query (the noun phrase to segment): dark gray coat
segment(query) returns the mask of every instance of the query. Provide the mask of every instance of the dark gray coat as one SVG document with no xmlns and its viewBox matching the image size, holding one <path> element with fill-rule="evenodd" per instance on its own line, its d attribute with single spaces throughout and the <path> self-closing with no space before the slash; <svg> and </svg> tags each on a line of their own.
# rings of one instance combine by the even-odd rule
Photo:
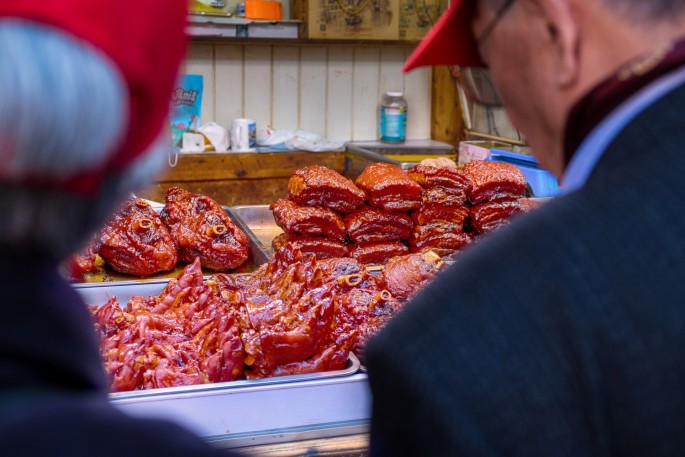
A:
<svg viewBox="0 0 685 457">
<path fill-rule="evenodd" d="M 685 177 L 685 90 L 682 86 L 641 113 L 609 146 L 583 189 L 549 203 L 466 251 L 458 262 L 421 293 L 370 343 L 366 354 L 373 399 L 372 455 L 443 456 L 501 455 L 512 456 L 685 455 Z"/>
</svg>

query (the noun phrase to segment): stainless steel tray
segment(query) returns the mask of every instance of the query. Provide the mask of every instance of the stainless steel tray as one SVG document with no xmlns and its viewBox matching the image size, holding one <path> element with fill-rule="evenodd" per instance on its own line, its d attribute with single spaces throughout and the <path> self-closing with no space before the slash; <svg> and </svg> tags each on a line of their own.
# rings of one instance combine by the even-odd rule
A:
<svg viewBox="0 0 685 457">
<path fill-rule="evenodd" d="M 279 384 L 314 380 L 351 375 L 357 372 L 360 367 L 360 362 L 354 354 L 350 353 L 348 364 L 344 369 L 317 373 L 283 376 L 252 380 L 242 380 L 227 382 L 178 387 L 143 390 L 115 393 L 111 394 L 112 399 L 125 398 L 138 398 L 161 395 L 174 395 L 237 388 L 251 386 Z M 81 284 L 76 284 L 72 286 L 81 296 L 88 305 L 102 306 L 112 297 L 116 297 L 122 307 L 134 296 L 140 296 L 145 297 L 159 295 L 169 281 L 169 279 L 144 282 Z"/>
<path fill-rule="evenodd" d="M 113 283 L 126 283 L 153 282 L 161 280 L 167 280 L 177 277 L 188 264 L 179 261 L 176 267 L 172 270 L 165 272 L 161 272 L 150 276 L 140 277 L 118 273 L 105 264 L 97 273 L 86 274 L 83 284 L 99 284 L 110 285 Z M 248 238 L 249 246 L 249 252 L 247 261 L 240 267 L 228 273 L 248 273 L 253 271 L 268 261 L 272 253 L 270 250 L 264 249 L 263 245 L 260 241 L 245 223 L 237 218 L 234 214 L 230 212 L 228 207 L 223 207 L 226 212 L 233 221 L 244 231 Z M 206 275 L 214 274 L 213 271 L 203 269 Z M 158 205 L 153 207 L 159 212 L 163 206 Z"/>
<path fill-rule="evenodd" d="M 259 379 L 247 380 L 242 380 L 186 386 L 131 391 L 111 393 L 110 398 L 114 400 L 122 399 L 143 398 L 162 396 L 173 398 L 178 395 L 187 394 L 203 393 L 258 386 L 271 385 L 277 385 L 296 382 L 313 381 L 336 377 L 349 376 L 359 371 L 360 367 L 360 360 L 352 353 L 350 353 L 347 366 L 343 369 L 330 371 L 295 375 L 279 376 Z"/>
<path fill-rule="evenodd" d="M 345 164 L 345 176 L 355 179 L 368 165 L 378 162 L 385 162 L 394 164 L 406 169 L 410 169 L 422 160 L 427 158 L 448 157 L 456 161 L 456 151 L 452 145 L 433 141 L 410 141 L 403 144 L 396 145 L 373 142 L 352 142 L 346 143 Z"/>
<path fill-rule="evenodd" d="M 273 253 L 272 240 L 284 231 L 276 224 L 272 212 L 269 208 L 269 205 L 242 205 L 240 206 L 233 206 L 228 208 L 228 212 L 233 218 L 244 226 L 258 241 L 262 250 L 270 257 Z"/>
</svg>

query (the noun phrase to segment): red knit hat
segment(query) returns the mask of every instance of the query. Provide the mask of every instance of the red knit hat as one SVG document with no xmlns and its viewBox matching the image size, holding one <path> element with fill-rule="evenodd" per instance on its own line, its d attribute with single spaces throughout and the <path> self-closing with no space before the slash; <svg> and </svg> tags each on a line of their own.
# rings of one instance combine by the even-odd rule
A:
<svg viewBox="0 0 685 457">
<path fill-rule="evenodd" d="M 140 157 L 159 135 L 167 119 L 171 93 L 186 46 L 185 28 L 187 9 L 187 0 L 42 0 L 36 3 L 23 0 L 1 0 L 0 5 L 0 18 L 18 18 L 53 26 L 87 42 L 107 56 L 118 68 L 126 82 L 128 93 L 128 120 L 125 135 L 119 148 L 111 152 L 105 163 L 74 176 L 57 181 L 49 176 L 37 176 L 37 181 L 67 192 L 87 196 L 99 190 L 104 176 L 110 173 L 123 173 L 136 159 Z"/>
<path fill-rule="evenodd" d="M 465 67 L 486 67 L 478 52 L 476 41 L 471 29 L 471 24 L 475 11 L 475 2 L 471 0 L 452 0 L 450 7 L 439 19 L 435 25 L 405 62 L 403 69 L 406 72 L 418 67 L 433 65 L 457 65 Z"/>
</svg>

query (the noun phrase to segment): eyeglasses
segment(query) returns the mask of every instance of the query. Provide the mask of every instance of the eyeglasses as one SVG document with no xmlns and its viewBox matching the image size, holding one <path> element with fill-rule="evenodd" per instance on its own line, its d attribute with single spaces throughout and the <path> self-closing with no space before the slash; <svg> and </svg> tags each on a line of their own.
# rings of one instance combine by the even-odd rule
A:
<svg viewBox="0 0 685 457">
<path fill-rule="evenodd" d="M 482 106 L 491 107 L 502 107 L 503 105 L 501 97 L 491 81 L 489 70 L 482 68 L 471 67 L 463 68 L 453 67 L 452 71 L 452 75 L 459 87 L 467 98 L 469 102 L 475 102 Z"/>
<path fill-rule="evenodd" d="M 515 0 L 506 0 L 500 7 L 496 12 L 495 15 L 485 27 L 478 37 L 476 37 L 476 43 L 480 47 L 493 31 L 502 18 L 513 4 Z"/>
</svg>

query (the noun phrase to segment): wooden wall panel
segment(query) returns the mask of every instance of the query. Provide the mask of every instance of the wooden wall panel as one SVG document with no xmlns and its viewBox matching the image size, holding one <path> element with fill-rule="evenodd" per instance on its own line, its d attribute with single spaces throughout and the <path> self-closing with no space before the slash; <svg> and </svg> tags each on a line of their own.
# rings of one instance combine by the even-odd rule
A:
<svg viewBox="0 0 685 457">
<path fill-rule="evenodd" d="M 277 129 L 298 129 L 299 98 L 299 91 L 300 83 L 299 74 L 300 48 L 296 47 L 287 47 L 278 50 L 273 56 L 272 104 L 271 127 Z"/>
<path fill-rule="evenodd" d="M 353 61 L 353 49 L 346 47 L 337 47 L 329 50 L 328 57 L 327 99 L 326 114 L 326 129 L 324 133 L 327 139 L 338 141 L 349 141 L 352 137 L 352 105 L 353 89 L 352 85 Z"/>
<path fill-rule="evenodd" d="M 299 94 L 300 100 L 299 128 L 323 135 L 326 128 L 327 84 L 328 75 L 327 66 L 327 56 L 328 52 L 327 48 L 321 47 L 309 47 L 302 50 L 300 65 L 300 90 Z"/>
<path fill-rule="evenodd" d="M 244 47 L 228 45 L 215 47 L 215 76 L 216 86 L 218 89 L 215 93 L 215 122 L 230 129 L 230 124 L 232 119 L 243 117 L 243 105 L 245 95 L 243 77 L 243 51 Z"/>
<path fill-rule="evenodd" d="M 204 123 L 216 120 L 215 105 L 215 99 L 216 93 L 215 89 L 214 66 L 214 46 L 205 44 L 192 43 L 190 47 L 190 55 L 193 57 L 185 60 L 184 72 L 188 74 L 199 74 L 203 75 L 203 95 L 200 116 L 200 122 Z"/>
<path fill-rule="evenodd" d="M 243 116 L 255 120 L 258 129 L 265 128 L 271 124 L 272 76 L 272 48 L 269 46 L 250 46 L 245 48 L 244 53 L 244 92 L 245 90 Z"/>
<path fill-rule="evenodd" d="M 407 139 L 428 139 L 436 128 L 431 116 L 435 115 L 436 89 L 431 98 L 431 69 L 417 69 L 408 74 L 402 74 L 402 65 L 413 48 L 409 46 L 296 46 L 217 44 L 191 43 L 184 71 L 204 75 L 204 89 L 201 118 L 202 123 L 213 121 L 228 128 L 232 119 L 239 117 L 255 118 L 258 128 L 301 129 L 327 136 L 331 139 L 365 141 L 378 139 L 378 109 L 383 93 L 388 90 L 402 90 L 409 103 L 410 114 Z M 452 93 L 443 93 L 440 87 L 439 101 L 452 97 Z M 437 109 L 442 113 L 438 118 L 444 123 L 443 103 Z M 444 130 L 442 123 L 439 130 Z"/>
<path fill-rule="evenodd" d="M 353 85 L 354 89 L 352 96 L 352 140 L 359 141 L 373 141 L 378 139 L 378 115 L 380 95 L 379 86 L 380 62 L 380 49 L 376 47 L 369 48 L 363 47 L 354 49 Z"/>
<path fill-rule="evenodd" d="M 431 137 L 436 140 L 456 145 L 464 138 L 463 127 L 463 120 L 460 109 L 455 81 L 451 75 L 450 69 L 446 66 L 437 66 L 433 68 L 432 75 L 431 120 L 432 118 L 431 131 Z"/>
</svg>

